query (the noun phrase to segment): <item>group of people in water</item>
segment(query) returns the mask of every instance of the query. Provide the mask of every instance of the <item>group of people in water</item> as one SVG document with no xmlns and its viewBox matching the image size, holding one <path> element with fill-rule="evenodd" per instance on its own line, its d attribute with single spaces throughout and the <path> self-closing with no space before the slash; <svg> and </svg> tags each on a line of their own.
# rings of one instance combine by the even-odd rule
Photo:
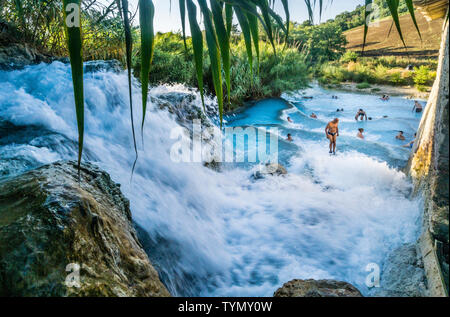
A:
<svg viewBox="0 0 450 317">
<path fill-rule="evenodd" d="M 330 121 L 327 125 L 325 129 L 325 133 L 327 138 L 330 142 L 329 147 L 329 154 L 336 154 L 337 137 L 339 137 L 339 118 L 335 118 L 334 120 Z M 362 108 L 358 110 L 355 116 L 355 121 L 372 120 L 372 118 L 367 116 L 367 114 Z M 423 110 L 423 106 L 416 100 L 412 111 L 420 114 Z M 399 131 L 395 138 L 401 141 L 405 141 L 406 139 L 403 131 Z M 413 140 L 402 146 L 408 148 L 412 148 L 415 142 L 417 134 L 415 132 Z M 361 139 L 365 139 L 364 134 L 365 130 L 362 128 L 358 128 L 358 132 L 356 136 Z M 293 142 L 292 134 L 291 136 L 290 132 L 287 136 L 287 141 Z M 382 100 L 386 101 L 390 100 L 388 95 L 383 95 Z M 317 116 L 314 112 L 310 114 L 310 118 L 317 119 Z M 335 112 L 344 112 L 343 108 L 339 109 L 339 107 Z M 289 116 L 287 119 L 288 122 L 293 123 L 292 119 Z M 338 99 L 338 97 L 333 95 L 331 99 Z M 383 118 L 388 118 L 388 116 L 383 116 Z"/>
</svg>

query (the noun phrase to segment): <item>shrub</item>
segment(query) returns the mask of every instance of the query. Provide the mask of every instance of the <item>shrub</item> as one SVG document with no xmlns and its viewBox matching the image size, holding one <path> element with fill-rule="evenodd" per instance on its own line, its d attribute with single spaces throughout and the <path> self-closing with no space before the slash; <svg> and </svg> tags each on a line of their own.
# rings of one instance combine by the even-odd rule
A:
<svg viewBox="0 0 450 317">
<path fill-rule="evenodd" d="M 340 62 L 343 63 L 356 62 L 359 56 L 359 54 L 353 51 L 349 51 L 351 50 L 347 51 L 346 51 L 344 55 L 341 57 Z"/>
<path fill-rule="evenodd" d="M 371 85 L 369 83 L 365 82 L 358 84 L 356 86 L 357 89 L 366 89 L 371 87 Z"/>
<path fill-rule="evenodd" d="M 419 68 L 415 67 L 414 70 L 413 80 L 417 88 L 425 86 L 431 86 L 433 83 L 436 77 L 436 73 L 435 71 L 431 71 L 428 66 L 420 66 Z"/>
<path fill-rule="evenodd" d="M 395 71 L 393 73 L 392 71 L 389 77 L 390 77 L 390 82 L 395 85 L 401 85 L 405 82 L 403 77 L 402 76 L 401 72 Z"/>
</svg>

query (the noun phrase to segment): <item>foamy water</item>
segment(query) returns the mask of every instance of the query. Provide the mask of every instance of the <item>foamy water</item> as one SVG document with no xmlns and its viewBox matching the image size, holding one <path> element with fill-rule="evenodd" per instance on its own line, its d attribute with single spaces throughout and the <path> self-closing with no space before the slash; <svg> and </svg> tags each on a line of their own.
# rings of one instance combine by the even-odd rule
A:
<svg viewBox="0 0 450 317">
<path fill-rule="evenodd" d="M 150 104 L 144 132 L 145 148 L 139 143 L 139 160 L 132 183 L 129 179 L 134 158 L 129 115 L 126 73 L 98 72 L 85 74 L 86 115 L 85 158 L 105 169 L 121 187 L 125 195 L 130 199 L 133 218 L 147 231 L 155 243 L 151 258 L 173 295 L 220 296 L 271 296 L 280 285 L 294 278 L 331 278 L 353 283 L 366 295 L 371 294 L 364 282 L 368 273 L 364 270 L 369 263 L 383 264 L 388 253 L 402 244 L 415 241 L 418 236 L 420 211 L 418 202 L 408 199 L 411 185 L 399 168 L 408 158 L 408 151 L 388 137 L 397 129 L 404 129 L 408 138 L 418 124 L 418 118 L 409 115 L 407 100 L 391 99 L 392 108 L 380 110 L 372 97 L 339 93 L 346 109 L 337 156 L 329 156 L 323 129 L 337 107 L 330 102 L 329 93 L 316 88 L 307 93 L 318 95 L 313 101 L 304 101 L 298 96 L 289 97 L 294 106 L 274 100 L 264 101 L 240 115 L 227 118 L 230 126 L 249 125 L 263 126 L 271 124 L 280 127 L 280 159 L 290 173 L 284 177 L 269 177 L 256 181 L 251 178 L 253 166 L 235 164 L 218 173 L 195 163 L 173 163 L 169 155 L 174 141 L 169 138 L 171 130 L 178 126 L 173 115 Z M 0 72 L 0 120 L 6 120 L 17 126 L 37 126 L 33 135 L 25 142 L 12 141 L 8 144 L 0 144 L 0 172 L 18 156 L 29 162 L 25 169 L 63 159 L 76 159 L 76 147 L 70 142 L 42 140 L 39 131 L 51 131 L 76 141 L 76 122 L 69 66 L 55 61 L 51 66 L 43 64 L 12 72 Z M 366 142 L 356 139 L 356 124 L 350 118 L 361 100 L 365 100 L 367 110 L 373 107 L 373 116 L 382 116 L 381 112 L 389 112 L 391 123 L 363 123 L 369 133 Z M 184 86 L 161 86 L 151 89 L 151 95 L 173 92 L 188 92 Z M 141 119 L 139 90 L 135 82 L 134 97 L 137 123 Z M 294 144 L 283 141 L 286 132 L 294 134 Z M 319 120 L 313 122 L 307 117 L 312 110 L 319 114 Z M 287 115 L 294 119 L 293 125 L 286 122 Z M 198 93 L 195 102 L 200 103 Z"/>
</svg>

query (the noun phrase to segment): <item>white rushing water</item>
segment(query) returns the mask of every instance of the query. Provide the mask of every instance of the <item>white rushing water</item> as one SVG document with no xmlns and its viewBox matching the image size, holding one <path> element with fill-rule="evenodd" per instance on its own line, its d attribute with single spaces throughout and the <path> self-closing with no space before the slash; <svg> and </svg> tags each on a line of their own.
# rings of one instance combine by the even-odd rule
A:
<svg viewBox="0 0 450 317">
<path fill-rule="evenodd" d="M 411 186 L 403 173 L 379 159 L 355 150 L 348 150 L 335 157 L 328 157 L 326 141 L 303 140 L 298 150 L 286 158 L 289 174 L 285 177 L 270 177 L 257 181 L 252 180 L 249 168 L 238 165 L 218 173 L 197 163 L 173 163 L 170 158 L 170 150 L 175 141 L 169 138 L 173 128 L 178 126 L 174 116 L 164 110 L 157 110 L 154 104 L 149 105 L 144 133 L 145 147 L 139 141 L 139 159 L 132 183 L 130 177 L 134 156 L 129 114 L 127 82 L 125 73 L 98 72 L 85 74 L 86 120 L 85 157 L 107 171 L 117 183 L 121 183 L 124 194 L 130 199 L 134 220 L 147 231 L 153 240 L 154 254 L 150 256 L 173 295 L 226 296 L 269 296 L 284 283 L 295 278 L 331 278 L 353 283 L 366 295 L 370 293 L 365 284 L 367 264 L 375 263 L 382 267 L 386 256 L 396 247 L 416 240 L 419 228 L 419 203 L 408 198 Z M 64 159 L 76 159 L 76 148 L 71 140 L 77 140 L 70 67 L 57 61 L 49 65 L 42 64 L 11 72 L 0 72 L 0 121 L 7 121 L 16 126 L 35 127 L 23 143 L 17 140 L 0 143 L 0 170 L 17 163 L 17 171 Z M 183 86 L 160 86 L 151 90 L 152 95 L 168 92 L 189 92 Z M 141 119 L 139 87 L 135 86 L 134 95 L 137 122 Z M 42 141 L 49 132 L 62 136 Z M 18 164 L 16 158 L 22 158 L 27 164 Z"/>
</svg>

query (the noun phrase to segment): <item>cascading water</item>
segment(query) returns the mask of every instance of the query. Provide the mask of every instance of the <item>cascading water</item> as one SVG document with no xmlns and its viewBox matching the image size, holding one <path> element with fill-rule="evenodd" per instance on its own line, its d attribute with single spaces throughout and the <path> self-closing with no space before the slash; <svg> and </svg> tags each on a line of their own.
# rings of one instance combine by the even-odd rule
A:
<svg viewBox="0 0 450 317">
<path fill-rule="evenodd" d="M 396 97 L 386 104 L 371 96 L 339 93 L 340 101 L 332 101 L 330 93 L 314 88 L 306 93 L 315 94 L 316 98 L 306 101 L 300 95 L 286 96 L 295 106 L 276 100 L 264 101 L 238 115 L 228 117 L 228 126 L 278 126 L 280 139 L 280 162 L 286 165 L 289 175 L 255 180 L 250 177 L 252 166 L 236 164 L 218 173 L 197 163 L 174 163 L 169 155 L 175 140 L 170 139 L 172 129 L 179 126 L 176 116 L 151 103 L 143 136 L 145 146 L 139 145 L 139 161 L 131 183 L 131 168 L 134 158 L 130 127 L 126 73 L 97 69 L 85 74 L 86 118 L 85 160 L 91 161 L 110 173 L 115 181 L 121 183 L 124 194 L 130 199 L 134 219 L 148 234 L 150 257 L 172 295 L 215 296 L 271 296 L 280 285 L 294 278 L 331 278 L 353 283 L 366 295 L 372 294 L 365 284 L 367 264 L 374 263 L 382 267 L 388 253 L 404 243 L 414 242 L 418 236 L 420 212 L 418 202 L 408 198 L 411 187 L 405 176 L 398 168 L 405 164 L 409 152 L 393 139 L 394 130 L 403 130 L 409 138 L 418 125 L 418 117 L 410 112 L 409 101 Z M 56 62 L 8 72 L 0 72 L 0 177 L 7 177 L 40 165 L 64 159 L 76 159 L 76 127 L 70 71 L 69 65 Z M 346 108 L 340 115 L 342 123 L 337 156 L 329 156 L 324 131 L 327 121 L 337 115 L 335 108 Z M 363 100 L 375 120 L 356 124 L 352 116 Z M 160 86 L 152 89 L 151 96 L 171 93 L 192 93 L 183 86 Z M 367 140 L 356 139 L 356 128 L 362 125 L 367 129 Z M 139 90 L 135 82 L 134 97 L 135 105 L 140 105 Z M 283 141 L 286 133 L 293 134 L 294 143 Z M 313 110 L 319 115 L 317 121 L 308 117 Z M 197 93 L 193 102 L 200 106 L 200 99 Z M 142 118 L 138 108 L 134 117 Z M 285 120 L 289 115 L 294 123 Z"/>
</svg>

